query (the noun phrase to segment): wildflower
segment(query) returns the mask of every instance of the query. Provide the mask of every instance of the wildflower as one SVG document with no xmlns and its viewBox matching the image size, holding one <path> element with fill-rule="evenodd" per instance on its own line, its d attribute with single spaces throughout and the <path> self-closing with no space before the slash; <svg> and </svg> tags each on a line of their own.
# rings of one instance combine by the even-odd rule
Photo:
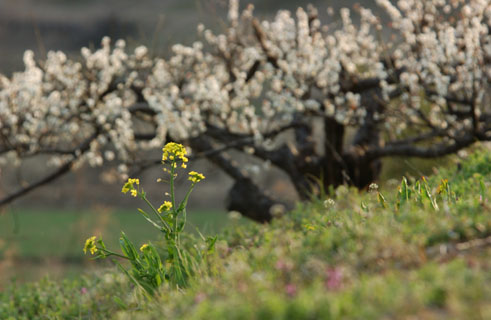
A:
<svg viewBox="0 0 491 320">
<path fill-rule="evenodd" d="M 137 192 L 134 187 L 134 184 L 139 185 L 140 182 L 139 179 L 135 178 L 136 179 L 129 178 L 127 182 L 123 185 L 122 189 L 122 193 L 126 193 L 125 194 L 129 191 L 131 191 L 131 195 L 135 197 L 136 197 Z"/>
<path fill-rule="evenodd" d="M 316 229 L 316 227 L 310 224 L 304 224 L 304 228 L 308 231 L 315 231 Z"/>
<path fill-rule="evenodd" d="M 341 269 L 336 267 L 337 268 L 330 268 L 326 270 L 326 279 L 325 284 L 326 288 L 330 290 L 334 290 L 339 289 L 342 285 L 343 277 L 343 273 Z"/>
<path fill-rule="evenodd" d="M 161 213 L 166 211 L 170 211 L 168 210 L 172 209 L 172 203 L 169 201 L 164 201 L 164 203 L 158 208 L 158 212 Z"/>
<path fill-rule="evenodd" d="M 288 272 L 292 270 L 294 266 L 292 262 L 287 260 L 278 260 L 275 265 L 275 269 L 280 270 L 278 271 L 283 271 Z"/>
<path fill-rule="evenodd" d="M 205 177 L 203 174 L 194 171 L 190 171 L 192 172 L 189 172 L 189 176 L 188 180 L 193 181 L 191 182 L 196 183 L 206 178 Z"/>
<path fill-rule="evenodd" d="M 239 220 L 241 217 L 242 216 L 240 212 L 236 211 L 230 211 L 228 214 L 228 218 L 232 220 Z"/>
<path fill-rule="evenodd" d="M 335 201 L 332 199 L 330 198 L 326 200 L 325 199 L 324 204 L 323 202 L 325 208 L 333 207 L 335 205 Z"/>
<path fill-rule="evenodd" d="M 291 297 L 295 296 L 297 292 L 297 288 L 295 284 L 287 284 L 285 288 L 285 292 L 287 295 Z"/>
<path fill-rule="evenodd" d="M 90 251 L 90 254 L 94 254 L 98 251 L 95 243 L 96 239 L 96 236 L 91 236 L 93 237 L 88 238 L 85 243 L 84 249 L 83 250 L 85 255 L 87 252 L 87 250 Z"/>
<path fill-rule="evenodd" d="M 372 192 L 377 191 L 379 187 L 376 183 L 371 183 L 369 186 L 369 191 Z"/>
<path fill-rule="evenodd" d="M 166 144 L 164 148 L 162 149 L 163 153 L 162 160 L 163 162 L 169 160 L 173 162 L 178 159 L 182 161 L 184 163 L 188 162 L 188 158 L 186 157 L 187 153 L 187 152 L 183 145 L 177 143 L 171 142 Z"/>
<path fill-rule="evenodd" d="M 140 247 L 140 251 L 143 252 L 145 252 L 143 251 L 149 247 L 149 245 L 145 243 L 146 244 L 144 244 Z"/>
<path fill-rule="evenodd" d="M 284 214 L 286 210 L 285 206 L 282 204 L 278 203 L 273 205 L 272 205 L 269 210 L 270 213 L 273 217 L 278 218 L 284 215 Z"/>
</svg>

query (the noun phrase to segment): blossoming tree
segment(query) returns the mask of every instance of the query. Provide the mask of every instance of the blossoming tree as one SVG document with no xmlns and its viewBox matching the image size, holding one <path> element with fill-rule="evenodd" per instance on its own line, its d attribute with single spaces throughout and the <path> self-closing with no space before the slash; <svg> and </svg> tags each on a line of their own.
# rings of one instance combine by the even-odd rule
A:
<svg viewBox="0 0 491 320">
<path fill-rule="evenodd" d="M 478 141 L 491 141 L 491 5 L 489 0 L 399 0 L 396 6 L 388 0 L 376 0 L 388 15 L 383 20 L 367 9 L 341 10 L 339 19 L 322 23 L 315 8 L 298 9 L 295 16 L 287 11 L 279 11 L 272 21 L 255 18 L 252 5 L 239 12 L 237 0 L 231 0 L 228 16 L 229 25 L 223 34 L 216 34 L 202 25 L 198 26 L 199 40 L 189 46 L 175 45 L 169 58 L 151 57 L 143 45 L 130 53 L 121 39 L 112 45 L 109 38 L 103 39 L 101 48 L 94 51 L 81 49 L 82 58 L 73 60 L 61 52 L 50 52 L 45 60 L 36 63 L 31 50 L 24 54 L 25 70 L 10 77 L 0 76 L 0 158 L 15 164 L 35 155 L 49 155 L 53 171 L 44 178 L 15 191 L 0 201 L 3 205 L 85 163 L 98 167 L 106 161 L 119 161 L 122 175 L 161 162 L 145 160 L 144 151 L 161 147 L 168 141 L 183 143 L 191 148 L 196 156 L 206 157 L 234 179 L 235 183 L 230 191 L 228 207 L 258 221 L 268 221 L 275 201 L 227 154 L 233 149 L 271 164 L 287 173 L 302 200 L 315 192 L 317 177 L 328 187 L 345 183 L 362 188 L 378 177 L 381 158 L 393 156 L 432 158 L 456 152 Z M 359 19 L 359 23 L 352 22 L 352 15 Z"/>
</svg>

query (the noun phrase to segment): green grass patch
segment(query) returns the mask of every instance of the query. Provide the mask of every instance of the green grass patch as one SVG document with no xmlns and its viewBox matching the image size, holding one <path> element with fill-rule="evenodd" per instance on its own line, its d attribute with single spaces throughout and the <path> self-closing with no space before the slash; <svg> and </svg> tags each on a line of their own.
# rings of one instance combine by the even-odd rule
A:
<svg viewBox="0 0 491 320">
<path fill-rule="evenodd" d="M 110 246 L 118 246 L 118 239 L 122 230 L 137 243 L 142 243 L 149 240 L 157 240 L 159 234 L 152 229 L 136 210 L 106 209 L 99 209 L 87 211 L 47 210 L 23 209 L 7 212 L 0 216 L 0 237 L 8 247 L 16 251 L 16 256 L 30 258 L 53 257 L 59 258 L 76 257 L 83 258 L 82 245 L 86 238 L 92 234 L 101 235 Z M 195 232 L 196 228 L 205 234 L 214 234 L 230 223 L 225 213 L 218 211 L 190 211 L 188 232 Z"/>
<path fill-rule="evenodd" d="M 160 234 L 153 229 L 141 216 L 136 210 L 125 210 L 104 208 L 80 211 L 36 209 L 28 209 L 24 208 L 9 211 L 0 215 L 0 288 L 13 280 L 18 282 L 33 281 L 38 280 L 45 276 L 55 279 L 67 278 L 72 279 L 79 277 L 83 270 L 89 270 L 94 271 L 111 266 L 110 262 L 94 261 L 89 260 L 82 252 L 83 244 L 86 238 L 92 235 L 102 235 L 108 245 L 115 248 L 119 247 L 119 238 L 122 229 L 138 246 L 149 240 L 159 241 Z M 228 217 L 226 213 L 221 211 L 191 210 L 189 214 L 189 222 L 186 229 L 188 233 L 197 235 L 197 229 L 204 235 L 213 234 L 234 223 Z M 244 220 L 240 223 L 248 223 Z"/>
</svg>

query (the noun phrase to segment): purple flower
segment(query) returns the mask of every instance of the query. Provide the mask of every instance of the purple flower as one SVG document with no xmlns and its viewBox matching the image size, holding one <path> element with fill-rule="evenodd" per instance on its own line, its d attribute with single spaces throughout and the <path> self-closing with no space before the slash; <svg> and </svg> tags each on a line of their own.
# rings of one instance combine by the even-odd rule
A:
<svg viewBox="0 0 491 320">
<path fill-rule="evenodd" d="M 292 263 L 288 261 L 280 260 L 278 260 L 275 265 L 275 267 L 277 270 L 284 271 L 290 271 L 293 267 Z"/>
<path fill-rule="evenodd" d="M 340 268 L 328 268 L 326 272 L 326 279 L 325 284 L 326 288 L 330 290 L 334 290 L 339 289 L 342 285 L 343 276 L 342 271 Z"/>
<path fill-rule="evenodd" d="M 287 286 L 286 284 L 285 290 L 286 294 L 291 297 L 295 296 L 297 292 L 297 289 L 295 284 L 288 284 Z"/>
</svg>

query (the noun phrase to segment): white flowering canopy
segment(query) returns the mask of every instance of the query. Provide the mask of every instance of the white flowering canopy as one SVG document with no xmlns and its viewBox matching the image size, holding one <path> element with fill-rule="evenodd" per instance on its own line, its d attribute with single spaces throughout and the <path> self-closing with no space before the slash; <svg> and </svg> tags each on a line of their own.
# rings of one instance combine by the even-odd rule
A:
<svg viewBox="0 0 491 320">
<path fill-rule="evenodd" d="M 37 63 L 31 50 L 24 54 L 25 70 L 10 77 L 0 76 L 0 161 L 13 163 L 38 154 L 50 154 L 50 163 L 57 168 L 70 164 L 68 169 L 86 162 L 93 166 L 100 166 L 106 161 L 119 161 L 122 173 L 139 161 L 138 154 L 143 150 L 159 148 L 170 140 L 193 145 L 193 139 L 206 137 L 210 147 L 233 148 L 254 147 L 258 157 L 272 162 L 289 173 L 293 180 L 306 173 L 320 173 L 331 155 L 337 163 L 356 157 L 369 162 L 381 157 L 396 155 L 431 157 L 458 151 L 478 140 L 491 140 L 491 4 L 489 0 L 400 0 L 395 4 L 388 0 L 375 1 L 386 11 L 389 21 L 375 16 L 371 10 L 359 7 L 353 11 L 342 8 L 339 19 L 330 14 L 332 21 L 320 22 L 315 7 L 299 8 L 295 13 L 280 10 L 272 20 L 260 20 L 254 17 L 252 4 L 240 12 L 238 0 L 230 0 L 229 25 L 223 34 L 216 34 L 202 25 L 197 26 L 200 40 L 189 46 L 175 44 L 169 58 L 152 57 L 143 45 L 130 52 L 122 39 L 112 44 L 109 38 L 103 38 L 101 48 L 94 51 L 83 48 L 79 59 L 69 59 L 63 52 L 49 52 L 45 60 Z M 274 137 L 287 130 L 295 130 L 297 147 L 288 146 L 288 155 L 304 157 L 287 164 L 271 153 L 284 154 L 285 149 L 270 147 Z M 323 119 L 326 150 L 317 155 L 308 144 L 314 137 L 311 129 L 314 118 Z M 353 128 L 357 133 L 350 146 L 345 146 L 344 128 Z M 242 176 L 224 163 L 221 167 L 235 178 Z M 350 174 L 350 162 L 341 165 Z M 351 19 L 355 14 L 360 22 L 355 24 Z M 300 171 L 292 174 L 292 164 Z M 306 163 L 313 169 L 304 170 Z"/>
</svg>

